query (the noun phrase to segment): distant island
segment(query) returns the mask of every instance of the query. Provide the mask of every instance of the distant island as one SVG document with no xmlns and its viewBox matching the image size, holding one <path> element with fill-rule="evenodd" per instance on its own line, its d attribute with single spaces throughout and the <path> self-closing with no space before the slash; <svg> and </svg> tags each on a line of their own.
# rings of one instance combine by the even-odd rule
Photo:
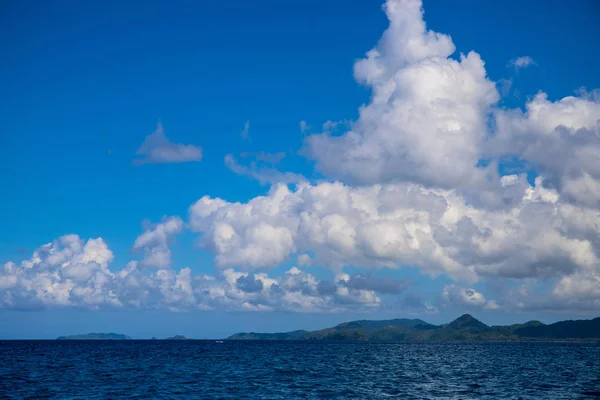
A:
<svg viewBox="0 0 600 400">
<path fill-rule="evenodd" d="M 192 340 L 182 335 L 177 335 L 162 339 L 165 340 Z"/>
<path fill-rule="evenodd" d="M 600 341 L 600 317 L 590 320 L 563 321 L 547 325 L 537 321 L 532 321 L 522 324 L 517 324 L 506 326 L 489 326 L 478 320 L 469 314 L 465 314 L 450 323 L 441 325 L 433 325 L 419 319 L 362 320 L 343 323 L 330 328 L 313 331 L 300 330 L 281 333 L 238 333 L 228 337 L 227 340 L 314 340 L 337 341 L 372 341 L 376 342 L 397 341 L 419 342 L 428 341 L 432 342 L 453 341 L 586 341 Z"/>
<path fill-rule="evenodd" d="M 82 334 L 63 336 L 58 337 L 56 340 L 132 340 L 132 338 L 126 335 L 113 333 L 89 333 L 87 334 Z"/>
<path fill-rule="evenodd" d="M 89 333 L 87 334 L 80 334 L 64 336 L 60 336 L 55 340 L 132 340 L 131 337 L 123 334 L 111 333 Z M 157 339 L 155 336 L 150 339 L 152 340 L 193 340 L 182 335 L 176 335 L 162 339 Z"/>
<path fill-rule="evenodd" d="M 226 338 L 226 340 L 314 340 L 328 341 L 419 342 L 468 341 L 497 341 L 501 342 L 518 341 L 600 341 L 600 317 L 589 320 L 570 320 L 547 324 L 537 321 L 533 321 L 505 326 L 489 326 L 470 315 L 466 314 L 447 324 L 437 325 L 428 323 L 420 319 L 360 320 L 343 323 L 330 328 L 314 331 L 300 330 L 278 333 L 237 333 Z M 130 336 L 114 333 L 89 333 L 57 337 L 57 340 L 133 340 Z M 193 340 L 182 335 L 176 335 L 162 339 L 154 337 L 150 340 L 163 340 L 170 341 Z"/>
</svg>

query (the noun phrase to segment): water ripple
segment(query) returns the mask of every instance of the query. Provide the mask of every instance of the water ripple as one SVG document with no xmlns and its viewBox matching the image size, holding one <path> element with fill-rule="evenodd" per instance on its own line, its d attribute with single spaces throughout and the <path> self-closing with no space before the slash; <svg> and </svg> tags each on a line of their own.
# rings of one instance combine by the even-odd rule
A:
<svg viewBox="0 0 600 400">
<path fill-rule="evenodd" d="M 280 342 L 233 342 L 189 341 L 175 342 L 153 341 L 73 341 L 65 342 L 43 341 L 0 341 L 0 398 L 19 399 L 102 399 L 106 398 L 165 399 L 206 398 L 233 399 L 291 399 L 367 399 L 371 398 L 430 399 L 578 399 L 600 397 L 600 345 L 569 343 L 477 343 L 455 344 Z"/>
</svg>

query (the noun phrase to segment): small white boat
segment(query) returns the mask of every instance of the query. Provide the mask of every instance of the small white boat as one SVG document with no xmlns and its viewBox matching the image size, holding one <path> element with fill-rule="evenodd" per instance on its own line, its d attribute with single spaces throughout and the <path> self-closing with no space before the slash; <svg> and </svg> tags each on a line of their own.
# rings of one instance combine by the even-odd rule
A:
<svg viewBox="0 0 600 400">
<path fill-rule="evenodd" d="M 225 343 L 221 340 L 216 340 L 218 341 L 214 341 L 217 343 Z"/>
</svg>

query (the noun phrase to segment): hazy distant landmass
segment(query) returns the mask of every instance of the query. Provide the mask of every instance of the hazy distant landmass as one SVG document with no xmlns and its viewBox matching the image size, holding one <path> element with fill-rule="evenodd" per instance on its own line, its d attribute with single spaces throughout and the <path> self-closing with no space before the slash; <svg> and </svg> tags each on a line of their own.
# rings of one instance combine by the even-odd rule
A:
<svg viewBox="0 0 600 400">
<path fill-rule="evenodd" d="M 591 341 L 600 341 L 600 317 L 590 320 L 568 320 L 546 325 L 538 321 L 531 321 L 521 324 L 516 324 L 505 326 L 489 326 L 468 314 L 466 314 L 449 323 L 441 325 L 434 325 L 419 319 L 365 320 L 352 321 L 340 324 L 333 327 L 314 331 L 301 330 L 278 333 L 237 333 L 228 337 L 227 340 L 299 340 L 354 341 L 358 340 L 379 342 L 388 341 L 409 341 L 413 342 L 432 341 L 548 341 L 556 340 Z M 133 340 L 128 335 L 113 333 L 89 333 L 57 337 L 57 340 Z M 160 340 L 192 340 L 182 335 L 176 335 Z"/>
<path fill-rule="evenodd" d="M 192 340 L 182 335 L 176 335 L 174 336 L 168 337 L 165 339 L 163 340 Z"/>
<path fill-rule="evenodd" d="M 111 333 L 90 333 L 86 334 L 80 334 L 64 336 L 60 336 L 55 340 L 132 340 L 132 338 L 128 336 L 123 334 Z"/>
<path fill-rule="evenodd" d="M 506 326 L 488 326 L 467 313 L 448 324 L 440 325 L 433 325 L 419 319 L 397 319 L 376 321 L 372 320 L 362 320 L 343 323 L 331 328 L 313 331 L 300 330 L 281 333 L 238 333 L 226 338 L 230 340 L 325 340 L 329 341 L 342 340 L 393 341 L 523 341 L 546 340 L 600 340 L 600 317 L 590 320 L 563 321 L 547 325 L 537 321 L 532 321 L 522 324 L 517 324 Z"/>
<path fill-rule="evenodd" d="M 89 333 L 87 334 L 82 334 L 63 336 L 58 337 L 56 340 L 132 340 L 131 337 L 123 334 L 111 333 Z M 150 340 L 192 340 L 182 335 L 176 335 L 162 339 L 158 339 L 154 337 Z"/>
</svg>

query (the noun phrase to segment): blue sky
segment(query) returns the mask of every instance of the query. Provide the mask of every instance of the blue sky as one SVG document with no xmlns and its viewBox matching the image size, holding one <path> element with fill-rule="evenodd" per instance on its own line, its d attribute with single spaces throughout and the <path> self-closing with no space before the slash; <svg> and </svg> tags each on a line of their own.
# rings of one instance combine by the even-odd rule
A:
<svg viewBox="0 0 600 400">
<path fill-rule="evenodd" d="M 458 60 L 458 53 L 477 52 L 485 63 L 486 81 L 477 81 L 483 91 L 488 83 L 497 88 L 497 100 L 451 100 L 502 122 L 481 137 L 495 137 L 499 142 L 478 142 L 476 158 L 494 160 L 501 176 L 515 174 L 508 156 L 519 161 L 516 173 L 527 173 L 529 181 L 515 185 L 480 186 L 461 174 L 463 157 L 472 156 L 472 144 L 435 155 L 435 133 L 430 143 L 415 134 L 416 143 L 385 138 L 413 137 L 400 125 L 377 136 L 377 146 L 392 149 L 384 171 L 362 176 L 361 167 L 352 168 L 350 154 L 357 154 L 334 138 L 345 137 L 353 123 L 366 144 L 372 132 L 384 132 L 370 120 L 358 114 L 360 105 L 370 106 L 380 77 L 365 72 L 365 83 L 356 82 L 352 65 L 376 45 L 389 22 L 378 1 L 146 2 L 144 7 L 116 2 L 39 1 L 27 4 L 11 0 L 0 6 L 0 180 L 3 190 L 0 210 L 0 264 L 32 259 L 34 250 L 67 234 L 77 234 L 82 242 L 100 237 L 112 254 L 105 268 L 114 275 L 136 259 L 142 265 L 147 254 L 167 251 L 172 258 L 143 268 L 143 275 L 189 267 L 192 275 L 223 278 L 222 271 L 231 268 L 244 274 L 266 274 L 279 280 L 291 267 L 350 292 L 345 301 L 328 298 L 318 307 L 285 306 L 283 298 L 258 299 L 255 291 L 230 298 L 226 302 L 166 305 L 162 299 L 142 306 L 77 303 L 73 293 L 65 305 L 24 289 L 25 278 L 7 267 L 0 287 L 0 338 L 50 338 L 60 334 L 101 330 L 141 337 L 184 333 L 194 337 L 217 337 L 241 330 L 318 328 L 353 318 L 401 317 L 415 315 L 432 322 L 445 322 L 470 311 L 491 324 L 536 319 L 549 321 L 597 314 L 600 307 L 598 227 L 559 227 L 555 243 L 541 232 L 529 233 L 524 244 L 532 250 L 514 258 L 480 253 L 465 255 L 463 234 L 469 223 L 448 228 L 448 237 L 437 244 L 445 250 L 444 261 L 429 254 L 388 256 L 361 253 L 367 245 L 355 245 L 349 257 L 294 233 L 290 243 L 280 241 L 284 228 L 265 217 L 279 241 L 268 244 L 269 232 L 256 230 L 266 240 L 218 248 L 223 223 L 250 238 L 254 228 L 265 225 L 238 226 L 223 215 L 194 223 L 189 207 L 205 195 L 226 200 L 229 208 L 269 193 L 271 183 L 253 179 L 223 161 L 228 154 L 237 164 L 252 169 L 252 159 L 263 167 L 254 174 L 281 180 L 273 168 L 289 177 L 302 177 L 313 188 L 339 180 L 350 191 L 385 185 L 420 185 L 423 190 L 457 190 L 466 204 L 478 208 L 469 216 L 480 232 L 493 228 L 499 206 L 471 196 L 485 192 L 519 210 L 542 210 L 516 201 L 531 189 L 554 191 L 560 200 L 555 202 L 555 215 L 573 212 L 569 207 L 590 211 L 581 220 L 595 219 L 600 197 L 597 159 L 576 165 L 568 160 L 581 155 L 580 141 L 560 136 L 560 127 L 589 134 L 586 146 L 598 145 L 587 121 L 597 117 L 600 59 L 592 38 L 600 37 L 596 2 L 423 2 L 427 29 L 450 35 L 457 51 L 449 59 Z M 136 153 L 160 121 L 170 144 L 202 150 L 191 157 L 135 164 Z M 546 105 L 551 116 L 563 97 L 578 96 L 568 118 L 535 120 L 533 113 L 515 116 L 527 103 Z M 181 217 L 181 226 L 135 249 L 135 240 L 144 232 L 161 232 L 165 216 Z M 521 139 L 549 132 L 558 138 L 551 143 L 565 153 L 540 150 L 538 139 Z M 408 57 L 401 62 L 386 54 L 380 65 L 400 70 L 424 61 Z M 375 290 L 383 281 L 410 282 L 407 288 Z M 501 300 L 511 297 L 512 290 L 528 294 L 523 306 Z M 286 156 L 272 166 L 255 155 L 283 153 Z M 273 311 L 242 312 L 244 301 Z M 393 48 L 408 46 L 402 35 L 390 35 Z M 347 121 L 328 134 L 325 121 Z M 239 260 L 253 250 L 264 256 L 254 261 Z M 311 265 L 299 266 L 298 255 L 310 255 Z M 544 131 L 533 124 L 550 120 L 554 125 Z M 547 94 L 547 104 L 533 99 L 540 90 Z M 93 288 L 95 278 L 75 284 Z M 409 105 L 408 91 L 396 95 Z M 426 81 L 414 96 L 430 89 Z M 395 161 L 415 151 L 404 164 Z M 289 189 L 294 193 L 297 181 L 291 178 Z M 371 222 L 358 222 L 357 233 Z M 534 176 L 547 178 L 536 187 Z M 464 64 L 465 75 L 477 69 Z M 483 111 L 473 105 L 489 101 Z M 317 295 L 337 297 L 323 289 Z M 437 160 L 448 159 L 443 169 Z"/>
</svg>

